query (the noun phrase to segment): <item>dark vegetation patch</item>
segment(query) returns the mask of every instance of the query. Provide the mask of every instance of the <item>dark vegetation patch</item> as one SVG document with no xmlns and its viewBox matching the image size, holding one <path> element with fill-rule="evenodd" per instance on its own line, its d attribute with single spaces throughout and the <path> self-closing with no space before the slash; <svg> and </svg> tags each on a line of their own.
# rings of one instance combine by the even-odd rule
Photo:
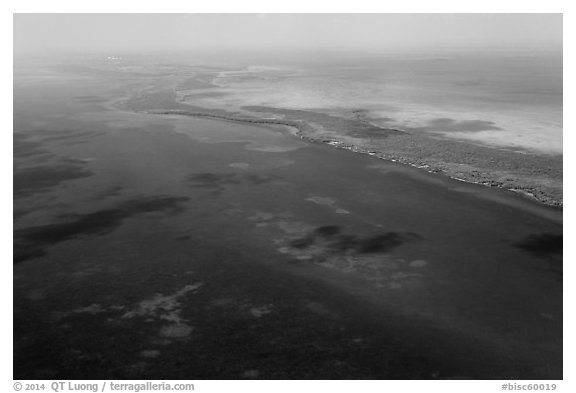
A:
<svg viewBox="0 0 576 393">
<path fill-rule="evenodd" d="M 59 243 L 82 236 L 106 234 L 114 230 L 122 224 L 124 220 L 140 214 L 159 212 L 167 214 L 175 214 L 183 210 L 182 203 L 189 199 L 185 197 L 155 197 L 138 199 L 122 202 L 113 208 L 86 214 L 70 215 L 62 216 L 63 221 L 55 223 L 26 228 L 15 231 L 14 236 L 14 264 L 31 258 L 45 255 L 47 248 Z"/>
<path fill-rule="evenodd" d="M 394 232 L 389 232 L 368 236 L 362 236 L 343 233 L 340 227 L 333 225 L 319 227 L 306 236 L 292 240 L 289 246 L 299 249 L 303 249 L 315 245 L 319 245 L 327 249 L 340 253 L 348 253 L 350 252 L 359 254 L 382 253 L 389 252 L 406 242 L 420 240 L 420 236 L 414 233 Z"/>
<path fill-rule="evenodd" d="M 285 115 L 286 120 L 298 121 L 303 120 L 306 122 L 316 123 L 328 130 L 343 131 L 349 136 L 356 137 L 384 138 L 395 135 L 400 135 L 405 134 L 403 131 L 391 128 L 384 128 L 378 127 L 368 122 L 358 118 L 354 119 L 332 116 L 327 114 L 301 110 L 292 110 L 261 106 L 244 106 L 243 109 L 253 112 L 265 112 Z"/>
<path fill-rule="evenodd" d="M 556 235 L 548 233 L 542 233 L 540 234 L 534 234 L 527 237 L 520 242 L 515 244 L 515 246 L 531 253 L 539 257 L 544 257 L 556 254 L 561 254 L 563 250 L 563 235 Z"/>
<path fill-rule="evenodd" d="M 43 192 L 49 189 L 60 185 L 65 182 L 76 179 L 92 176 L 92 172 L 74 163 L 61 163 L 53 165 L 44 165 L 21 169 L 15 172 L 13 178 L 13 192 L 15 197 L 28 196 L 39 192 Z"/>
<path fill-rule="evenodd" d="M 346 134 L 353 137 L 364 138 L 386 138 L 393 135 L 399 135 L 404 133 L 396 129 L 390 128 L 384 128 L 367 125 L 363 127 L 358 127 L 355 129 L 347 132 Z"/>
</svg>

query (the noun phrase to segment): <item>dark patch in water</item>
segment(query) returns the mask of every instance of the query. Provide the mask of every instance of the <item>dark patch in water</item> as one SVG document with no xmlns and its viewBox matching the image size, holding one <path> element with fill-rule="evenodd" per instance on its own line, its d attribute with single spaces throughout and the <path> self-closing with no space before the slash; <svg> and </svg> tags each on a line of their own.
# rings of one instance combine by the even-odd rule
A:
<svg viewBox="0 0 576 393">
<path fill-rule="evenodd" d="M 404 235 L 394 232 L 389 232 L 389 233 L 378 235 L 364 239 L 360 239 L 359 242 L 357 251 L 361 253 L 371 253 L 386 252 L 391 250 L 401 245 L 405 240 Z"/>
<path fill-rule="evenodd" d="M 563 250 L 563 235 L 556 235 L 548 233 L 542 233 L 540 234 L 534 234 L 527 237 L 520 242 L 515 244 L 515 246 L 540 257 L 545 257 L 554 254 L 561 254 Z"/>
<path fill-rule="evenodd" d="M 25 210 L 14 210 L 13 213 L 13 220 L 15 221 L 28 214 L 29 214 L 29 211 Z"/>
<path fill-rule="evenodd" d="M 114 186 L 106 189 L 101 192 L 94 195 L 94 199 L 97 200 L 112 197 L 120 196 L 124 188 L 121 186 Z"/>
<path fill-rule="evenodd" d="M 219 173 L 199 173 L 187 176 L 187 179 L 191 187 L 209 189 L 216 192 L 223 192 L 226 186 L 241 185 L 259 185 L 269 183 L 280 178 L 276 176 L 253 174 Z"/>
<path fill-rule="evenodd" d="M 102 135 L 102 132 L 94 131 L 83 131 L 71 130 L 69 131 L 46 131 L 41 133 L 37 133 L 36 136 L 42 138 L 43 141 L 53 142 L 58 141 L 64 141 L 72 143 L 79 143 L 86 142 L 86 139 L 91 138 Z"/>
<path fill-rule="evenodd" d="M 100 235 L 111 232 L 121 225 L 124 220 L 140 214 L 156 212 L 162 212 L 168 214 L 175 214 L 183 210 L 181 204 L 189 199 L 185 197 L 155 197 L 137 199 L 120 203 L 114 208 L 81 215 L 69 215 L 61 217 L 67 221 L 57 223 L 31 227 L 15 231 L 14 236 L 15 241 L 14 248 L 14 263 L 20 262 L 35 257 L 44 255 L 47 248 L 70 239 L 88 235 Z"/>
<path fill-rule="evenodd" d="M 407 128 L 408 130 L 417 131 L 428 131 L 451 132 L 465 131 L 466 132 L 473 132 L 495 130 L 502 130 L 501 128 L 496 126 L 494 122 L 482 120 L 467 120 L 459 121 L 449 118 L 438 118 L 429 121 L 427 126 Z"/>
<path fill-rule="evenodd" d="M 339 234 L 341 231 L 340 227 L 332 225 L 327 225 L 329 226 L 324 226 L 316 228 L 314 232 L 316 234 L 320 236 L 326 237 L 330 237 Z"/>
<path fill-rule="evenodd" d="M 357 253 L 381 253 L 388 252 L 399 246 L 405 242 L 407 238 L 404 234 L 395 232 L 388 232 L 388 233 L 367 237 L 360 237 L 352 235 L 340 235 L 330 242 L 329 247 L 337 249 L 341 251 L 353 251 Z"/>
<path fill-rule="evenodd" d="M 339 235 L 328 244 L 328 247 L 335 250 L 343 252 L 349 251 L 354 251 L 358 248 L 359 240 L 356 235 L 344 234 Z"/>
<path fill-rule="evenodd" d="M 317 227 L 312 233 L 304 237 L 292 240 L 289 245 L 294 248 L 302 249 L 319 244 L 334 251 L 345 253 L 350 252 L 361 254 L 376 253 L 384 253 L 389 252 L 406 242 L 413 241 L 422 239 L 419 235 L 412 233 L 389 232 L 371 236 L 359 236 L 350 234 L 342 233 L 340 227 L 333 225 Z"/>
<path fill-rule="evenodd" d="M 21 139 L 28 139 L 32 138 L 45 142 L 76 139 L 89 138 L 103 135 L 106 132 L 102 131 L 88 130 L 79 130 L 70 129 L 66 130 L 39 130 L 20 132 L 18 134 L 22 135 Z"/>
<path fill-rule="evenodd" d="M 242 175 L 240 176 L 243 181 L 244 182 L 257 185 L 273 182 L 273 181 L 278 179 L 278 177 L 276 176 L 261 175 L 255 174 L 245 174 L 247 175 Z"/>
<path fill-rule="evenodd" d="M 307 236 L 307 237 L 295 239 L 290 242 L 290 246 L 294 248 L 301 249 L 303 249 L 309 247 L 315 243 L 314 238 L 311 236 Z"/>
<path fill-rule="evenodd" d="M 27 136 L 20 133 L 15 133 L 13 136 L 13 153 L 15 158 L 19 158 L 30 157 L 41 155 L 47 152 L 41 147 L 42 145 L 41 143 L 29 140 Z"/>
<path fill-rule="evenodd" d="M 14 196 L 26 196 L 45 191 L 49 189 L 71 180 L 88 177 L 94 174 L 90 171 L 85 169 L 74 163 L 37 166 L 19 170 L 14 173 L 13 180 L 14 181 L 13 190 Z"/>
</svg>

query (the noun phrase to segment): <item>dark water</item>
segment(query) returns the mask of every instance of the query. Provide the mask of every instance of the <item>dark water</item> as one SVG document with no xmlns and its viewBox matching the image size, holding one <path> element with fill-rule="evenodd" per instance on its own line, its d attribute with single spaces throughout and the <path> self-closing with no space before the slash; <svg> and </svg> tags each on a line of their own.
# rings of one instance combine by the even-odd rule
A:
<svg viewBox="0 0 576 393">
<path fill-rule="evenodd" d="M 437 378 L 562 379 L 562 212 L 538 205 L 507 192 L 466 184 L 332 147 L 301 142 L 284 130 L 224 122 L 121 112 L 101 104 L 123 94 L 122 89 L 91 79 L 26 83 L 15 88 L 14 259 L 14 374 L 15 379 L 53 378 L 80 379 L 234 379 L 238 378 L 293 379 L 433 379 Z"/>
</svg>

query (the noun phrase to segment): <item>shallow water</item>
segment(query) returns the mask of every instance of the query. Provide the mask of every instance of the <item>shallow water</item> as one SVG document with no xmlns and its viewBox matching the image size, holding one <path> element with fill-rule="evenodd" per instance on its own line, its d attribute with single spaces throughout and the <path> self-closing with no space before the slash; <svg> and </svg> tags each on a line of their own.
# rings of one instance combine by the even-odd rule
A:
<svg viewBox="0 0 576 393">
<path fill-rule="evenodd" d="M 15 188 L 25 192 L 15 193 L 14 340 L 14 377 L 18 379 L 51 378 L 111 379 L 307 378 L 431 379 L 435 378 L 560 379 L 562 375 L 562 211 L 541 206 L 513 194 L 427 174 L 408 167 L 324 145 L 301 141 L 285 130 L 203 119 L 125 112 L 73 96 L 95 96 L 107 102 L 117 97 L 121 89 L 93 79 L 86 81 L 65 81 L 67 89 L 59 89 L 58 81 L 15 90 L 15 150 Z M 51 95 L 50 111 L 32 97 Z M 30 168 L 43 168 L 42 177 L 29 177 Z M 47 168 L 61 168 L 57 176 Z"/>
<path fill-rule="evenodd" d="M 216 80 L 225 96 L 207 97 L 203 100 L 206 105 L 221 105 L 223 101 L 230 106 L 259 105 L 292 109 L 329 110 L 336 112 L 364 109 L 374 123 L 384 126 L 438 134 L 444 137 L 468 140 L 494 146 L 531 151 L 535 153 L 562 154 L 562 55 L 552 53 L 505 53 L 485 54 L 453 53 L 433 56 L 381 56 L 351 57 L 346 55 L 328 62 L 319 61 L 295 65 L 291 69 L 281 65 L 276 69 L 249 68 L 245 73 L 234 72 L 224 73 Z"/>
</svg>

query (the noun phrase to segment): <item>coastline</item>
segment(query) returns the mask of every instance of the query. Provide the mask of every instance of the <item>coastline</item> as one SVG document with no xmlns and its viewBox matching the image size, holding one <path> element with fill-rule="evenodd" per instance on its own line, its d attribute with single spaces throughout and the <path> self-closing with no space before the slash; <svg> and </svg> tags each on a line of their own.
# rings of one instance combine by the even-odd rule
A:
<svg viewBox="0 0 576 393">
<path fill-rule="evenodd" d="M 264 124 L 277 124 L 295 128 L 297 136 L 311 142 L 321 143 L 417 168 L 433 174 L 441 174 L 459 181 L 507 190 L 517 195 L 548 206 L 563 208 L 563 154 L 532 150 L 512 144 L 506 146 L 460 138 L 447 137 L 438 133 L 419 132 L 386 123 L 376 124 L 369 116 L 370 111 L 359 103 L 357 107 L 347 105 L 336 109 L 321 106 L 297 109 L 281 104 L 250 103 L 251 99 L 243 100 L 241 93 L 242 84 L 236 89 L 234 84 L 215 83 L 220 74 L 211 77 L 210 87 L 188 89 L 185 84 L 177 82 L 170 87 L 171 105 L 162 108 L 178 111 L 183 114 L 212 117 L 216 119 Z M 212 93 L 223 97 L 223 101 L 210 99 Z M 232 104 L 227 101 L 226 96 L 232 97 Z M 186 80 L 197 80 L 197 75 Z M 233 91 L 218 90 L 227 87 Z"/>
<path fill-rule="evenodd" d="M 326 144 L 336 148 L 348 150 L 356 153 L 369 155 L 384 160 L 410 166 L 432 174 L 443 175 L 455 180 L 489 187 L 493 187 L 510 191 L 520 196 L 548 206 L 561 209 L 563 205 L 563 200 L 534 185 L 522 184 L 521 180 L 517 180 L 513 183 L 508 183 L 501 181 L 489 173 L 481 173 L 473 168 L 466 169 L 456 172 L 447 167 L 442 168 L 438 163 L 431 163 L 421 158 L 414 158 L 397 154 L 344 141 L 345 138 L 332 137 L 326 138 L 318 135 L 318 130 L 304 120 L 298 120 L 271 118 L 258 118 L 241 114 L 227 113 L 221 110 L 217 111 L 204 108 L 196 108 L 204 111 L 192 111 L 181 109 L 142 110 L 137 112 L 155 115 L 174 115 L 205 118 L 224 121 L 248 123 L 266 125 L 277 125 L 287 127 L 295 130 L 292 134 L 308 142 Z M 401 130 L 382 128 L 366 122 L 372 127 L 393 133 L 405 133 Z"/>
</svg>

